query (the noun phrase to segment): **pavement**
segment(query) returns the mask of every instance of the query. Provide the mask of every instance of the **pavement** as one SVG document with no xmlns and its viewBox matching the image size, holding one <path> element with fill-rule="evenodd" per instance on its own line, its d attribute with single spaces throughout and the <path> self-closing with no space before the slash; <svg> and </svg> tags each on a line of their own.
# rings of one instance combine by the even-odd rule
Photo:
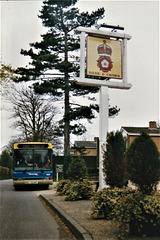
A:
<svg viewBox="0 0 160 240">
<path fill-rule="evenodd" d="M 56 184 L 55 181 L 52 187 L 52 190 L 50 191 L 41 192 L 40 196 L 43 201 L 45 201 L 48 206 L 54 211 L 58 214 L 61 219 L 68 227 L 78 240 L 117 240 L 117 236 L 119 231 L 118 224 L 112 222 L 104 219 L 94 219 L 91 215 L 91 210 L 92 200 L 66 201 L 64 200 L 65 196 L 61 196 L 57 195 L 56 190 Z M 126 239 L 127 240 L 160 240 L 160 237 L 144 237 L 146 238 L 132 236 L 128 235 Z"/>
</svg>

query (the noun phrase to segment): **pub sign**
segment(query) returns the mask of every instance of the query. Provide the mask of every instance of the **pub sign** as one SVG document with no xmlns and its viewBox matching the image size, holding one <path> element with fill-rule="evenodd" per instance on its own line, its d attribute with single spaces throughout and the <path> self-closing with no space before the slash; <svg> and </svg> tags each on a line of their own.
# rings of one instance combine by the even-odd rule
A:
<svg viewBox="0 0 160 240">
<path fill-rule="evenodd" d="M 120 40 L 116 40 L 105 38 L 96 37 L 92 36 L 88 36 L 87 39 L 87 75 L 89 76 L 93 76 L 109 78 L 121 79 L 123 78 L 122 73 L 122 41 Z"/>
</svg>

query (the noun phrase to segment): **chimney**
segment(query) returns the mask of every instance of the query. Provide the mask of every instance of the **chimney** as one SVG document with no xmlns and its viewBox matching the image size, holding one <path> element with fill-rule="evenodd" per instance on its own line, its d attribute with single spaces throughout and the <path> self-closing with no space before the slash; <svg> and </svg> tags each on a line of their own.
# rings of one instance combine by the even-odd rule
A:
<svg viewBox="0 0 160 240">
<path fill-rule="evenodd" d="M 97 142 L 99 141 L 99 137 L 94 137 L 94 141 Z"/>
<path fill-rule="evenodd" d="M 149 124 L 149 128 L 157 128 L 157 125 L 155 121 L 150 121 Z"/>
</svg>

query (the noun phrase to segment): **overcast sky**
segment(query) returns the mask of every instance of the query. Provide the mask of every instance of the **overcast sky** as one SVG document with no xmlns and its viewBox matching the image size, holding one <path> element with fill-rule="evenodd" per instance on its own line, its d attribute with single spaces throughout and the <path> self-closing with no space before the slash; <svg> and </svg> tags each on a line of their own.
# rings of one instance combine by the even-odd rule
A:
<svg viewBox="0 0 160 240">
<path fill-rule="evenodd" d="M 109 119 L 109 131 L 118 130 L 123 126 L 148 126 L 150 120 L 158 122 L 160 119 L 160 101 L 159 94 L 160 90 L 159 81 L 159 1 L 100 1 L 96 0 L 84 1 L 80 0 L 77 5 L 81 11 L 89 11 L 96 10 L 100 7 L 105 7 L 105 18 L 101 21 L 111 25 L 119 25 L 125 28 L 124 32 L 130 34 L 133 38 L 127 42 L 128 55 L 127 60 L 128 70 L 128 82 L 132 84 L 132 88 L 129 90 L 109 89 L 110 106 L 117 105 L 121 110 L 117 117 Z M 42 5 L 42 1 L 26 0 L 20 1 L 8 0 L 1 0 L 1 59 L 3 63 L 10 64 L 14 67 L 22 66 L 26 66 L 30 59 L 20 54 L 21 49 L 29 50 L 29 43 L 40 41 L 40 34 L 46 33 L 46 29 L 42 25 L 41 20 L 37 16 Z M 7 144 L 14 131 L 10 129 L 10 122 L 5 111 L 3 109 L 1 117 L 1 125 L 2 129 L 1 138 L 1 146 Z M 98 119 L 96 119 L 91 126 L 87 125 L 89 134 L 91 137 L 98 136 Z"/>
</svg>

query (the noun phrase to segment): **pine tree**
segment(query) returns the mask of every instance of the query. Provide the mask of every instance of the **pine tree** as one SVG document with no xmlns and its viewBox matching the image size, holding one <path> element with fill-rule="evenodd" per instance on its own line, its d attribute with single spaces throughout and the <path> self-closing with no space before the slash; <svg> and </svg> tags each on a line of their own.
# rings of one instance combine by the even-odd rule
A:
<svg viewBox="0 0 160 240">
<path fill-rule="evenodd" d="M 34 79 L 40 76 L 43 82 L 34 84 L 35 91 L 40 94 L 48 93 L 52 95 L 55 101 L 64 99 L 64 115 L 63 120 L 59 122 L 58 134 L 64 135 L 64 154 L 67 155 L 70 153 L 70 133 L 77 134 L 83 134 L 86 130 L 82 124 L 78 123 L 70 124 L 74 120 L 78 120 L 86 118 L 90 121 L 94 116 L 94 111 L 98 110 L 98 106 L 94 104 L 87 106 L 80 106 L 77 104 L 71 102 L 70 96 L 79 96 L 97 92 L 98 88 L 78 86 L 72 81 L 77 74 L 78 74 L 79 66 L 76 55 L 72 55 L 80 48 L 79 40 L 79 36 L 75 31 L 78 26 L 89 27 L 96 24 L 98 20 L 104 18 L 104 9 L 101 8 L 95 11 L 90 14 L 87 12 L 80 13 L 78 8 L 74 6 L 78 0 L 63 0 L 59 1 L 49 0 L 44 0 L 42 8 L 40 16 L 39 16 L 42 20 L 43 25 L 48 28 L 48 32 L 42 35 L 42 41 L 30 44 L 30 50 L 21 50 L 21 55 L 30 56 L 32 60 L 31 64 L 32 68 L 19 68 L 18 70 L 22 76 L 21 80 L 25 80 Z M 43 74 L 48 70 L 53 71 L 57 70 L 59 77 L 50 77 L 46 82 L 43 78 Z"/>
</svg>

